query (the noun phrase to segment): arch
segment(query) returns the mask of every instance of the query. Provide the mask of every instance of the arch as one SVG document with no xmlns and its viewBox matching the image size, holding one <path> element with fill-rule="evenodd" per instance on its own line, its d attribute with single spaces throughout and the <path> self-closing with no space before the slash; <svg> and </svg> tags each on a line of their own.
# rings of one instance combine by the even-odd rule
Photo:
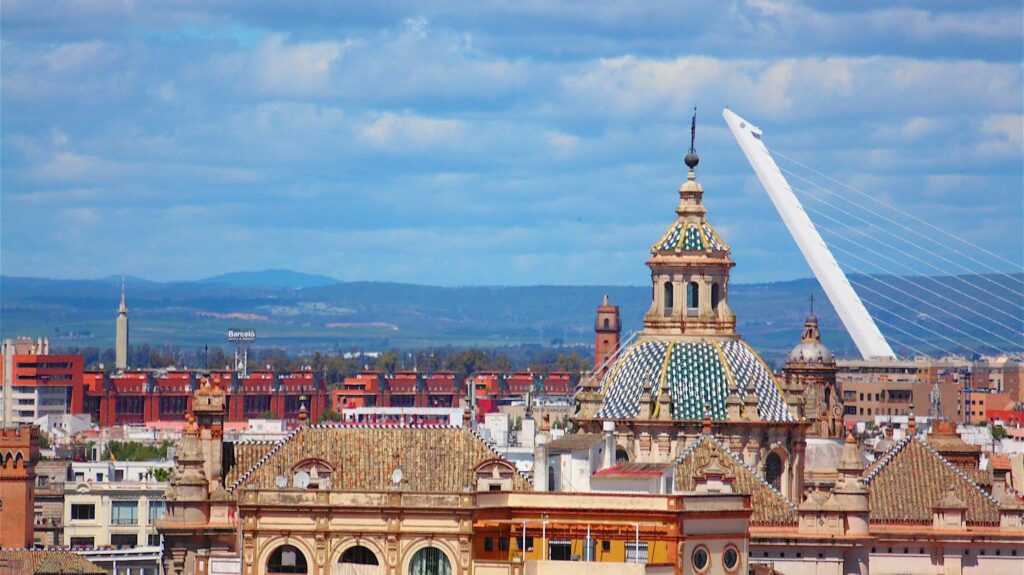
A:
<svg viewBox="0 0 1024 575">
<path fill-rule="evenodd" d="M 604 318 L 603 321 L 603 329 L 607 330 L 610 329 L 610 319 L 608 318 Z"/>
<path fill-rule="evenodd" d="M 302 550 L 293 545 L 286 544 L 278 547 L 270 554 L 266 561 L 266 571 L 268 575 L 285 574 L 304 574 L 308 575 L 309 571 L 308 563 L 305 555 Z"/>
<path fill-rule="evenodd" d="M 426 546 L 419 549 L 413 554 L 408 563 L 408 573 L 411 575 L 452 575 L 452 566 L 451 561 L 443 550 L 437 547 L 431 546 Z"/>
<path fill-rule="evenodd" d="M 671 315 L 674 305 L 674 289 L 672 283 L 668 281 L 663 283 L 663 306 L 665 315 L 667 316 Z"/>
<path fill-rule="evenodd" d="M 720 298 L 720 289 L 719 284 L 716 282 L 711 284 L 711 306 L 712 310 L 717 311 Z"/>
<path fill-rule="evenodd" d="M 695 313 L 697 311 L 699 302 L 699 286 L 695 280 L 687 283 L 686 298 L 687 311 Z"/>
<path fill-rule="evenodd" d="M 628 463 L 630 461 L 628 452 L 622 447 L 618 447 L 615 452 L 615 459 L 616 463 L 624 462 Z"/>
<path fill-rule="evenodd" d="M 360 545 L 354 545 L 343 552 L 338 562 L 344 564 L 353 564 L 378 566 L 380 563 L 375 553 L 367 547 Z"/>
<path fill-rule="evenodd" d="M 771 451 L 768 455 L 765 461 L 765 481 L 771 485 L 777 490 L 781 490 L 781 484 L 784 467 L 783 457 L 777 451 Z"/>
<path fill-rule="evenodd" d="M 349 550 L 358 547 L 366 548 L 379 561 L 384 561 L 385 563 L 381 564 L 381 569 L 386 570 L 386 547 L 379 541 L 373 538 L 361 537 L 346 537 L 336 544 L 332 546 L 331 559 L 333 564 L 339 564 L 343 563 L 343 558 Z"/>
</svg>

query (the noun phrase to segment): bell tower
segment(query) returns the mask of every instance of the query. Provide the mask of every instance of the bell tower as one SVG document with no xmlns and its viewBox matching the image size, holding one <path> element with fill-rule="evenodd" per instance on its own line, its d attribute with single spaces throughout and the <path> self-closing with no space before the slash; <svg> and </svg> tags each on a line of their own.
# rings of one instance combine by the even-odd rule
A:
<svg viewBox="0 0 1024 575">
<path fill-rule="evenodd" d="M 735 265 L 729 257 L 730 250 L 707 221 L 705 208 L 702 203 L 703 187 L 697 182 L 695 170 L 700 160 L 695 149 L 696 113 L 691 126 L 691 147 L 684 160 L 689 170 L 687 180 L 679 189 L 680 201 L 676 209 L 676 219 L 659 241 L 651 247 L 651 257 L 646 263 L 651 270 L 652 290 L 652 304 L 644 318 L 645 334 L 661 336 L 690 336 L 701 337 L 718 336 L 735 339 L 735 317 L 728 305 L 728 285 L 730 269 Z"/>
<path fill-rule="evenodd" d="M 599 379 L 603 374 L 603 370 L 606 366 L 607 360 L 618 351 L 621 335 L 621 329 L 619 307 L 609 304 L 609 296 L 605 295 L 602 303 L 598 308 L 595 323 L 595 365 L 594 370 L 595 374 Z"/>
</svg>

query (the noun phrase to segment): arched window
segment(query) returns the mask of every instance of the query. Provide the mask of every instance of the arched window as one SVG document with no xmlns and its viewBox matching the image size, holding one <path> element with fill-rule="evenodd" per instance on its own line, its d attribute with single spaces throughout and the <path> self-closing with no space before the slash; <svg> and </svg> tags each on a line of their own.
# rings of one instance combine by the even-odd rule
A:
<svg viewBox="0 0 1024 575">
<path fill-rule="evenodd" d="M 699 294 L 699 285 L 695 282 L 688 282 L 687 287 L 686 298 L 688 315 L 696 315 L 698 310 Z"/>
<path fill-rule="evenodd" d="M 618 448 L 616 450 L 615 457 L 616 463 L 629 462 L 629 455 L 624 449 Z"/>
<path fill-rule="evenodd" d="M 357 545 L 346 550 L 341 556 L 340 563 L 345 564 L 371 565 L 375 566 L 379 565 L 377 557 L 371 550 L 366 547 Z"/>
<path fill-rule="evenodd" d="M 765 481 L 778 490 L 781 489 L 781 479 L 783 471 L 783 465 L 782 458 L 776 453 L 772 452 L 766 457 L 765 477 Z"/>
<path fill-rule="evenodd" d="M 674 293 L 673 286 L 671 282 L 666 281 L 663 285 L 664 303 L 665 316 L 671 315 L 674 304 Z"/>
<path fill-rule="evenodd" d="M 431 547 L 426 547 L 416 552 L 410 561 L 409 570 L 410 575 L 451 575 L 452 571 L 450 562 L 446 555 L 439 549 Z"/>
<path fill-rule="evenodd" d="M 270 575 L 285 574 L 308 574 L 308 569 L 306 559 L 301 551 L 293 545 L 284 545 L 275 550 L 268 560 L 267 567 L 267 572 Z"/>
<path fill-rule="evenodd" d="M 717 311 L 720 298 L 720 288 L 718 283 L 713 283 L 711 287 L 711 308 L 715 311 Z"/>
</svg>

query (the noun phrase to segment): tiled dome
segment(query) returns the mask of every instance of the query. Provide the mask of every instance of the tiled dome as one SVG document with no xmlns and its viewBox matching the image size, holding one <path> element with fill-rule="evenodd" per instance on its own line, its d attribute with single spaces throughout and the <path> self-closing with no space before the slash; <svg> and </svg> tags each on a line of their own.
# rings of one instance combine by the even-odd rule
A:
<svg viewBox="0 0 1024 575">
<path fill-rule="evenodd" d="M 746 344 L 738 340 L 714 341 L 681 341 L 669 338 L 643 337 L 624 350 L 611 365 L 601 386 L 603 400 L 597 418 L 632 419 L 640 417 L 642 397 L 646 386 L 649 390 L 651 399 L 657 399 L 661 389 L 666 388 L 670 393 L 671 418 L 678 420 L 698 420 L 704 416 L 705 405 L 709 406 L 712 418 L 722 420 L 727 418 L 726 400 L 733 386 L 741 400 L 752 401 L 748 389 L 752 389 L 757 401 L 759 418 L 768 421 L 794 421 L 771 372 L 760 357 Z"/>
</svg>

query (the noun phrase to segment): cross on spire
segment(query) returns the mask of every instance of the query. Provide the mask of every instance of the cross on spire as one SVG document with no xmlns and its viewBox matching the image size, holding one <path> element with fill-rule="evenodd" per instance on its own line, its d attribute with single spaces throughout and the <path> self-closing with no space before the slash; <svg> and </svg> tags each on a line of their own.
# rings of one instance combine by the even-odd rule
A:
<svg viewBox="0 0 1024 575">
<path fill-rule="evenodd" d="M 814 314 L 814 296 L 813 292 L 809 295 L 808 299 L 810 304 L 810 315 L 813 316 Z"/>
<path fill-rule="evenodd" d="M 689 151 L 683 160 L 692 171 L 699 162 L 699 158 L 696 152 L 695 147 L 696 121 L 696 108 L 695 106 L 691 124 L 691 145 Z"/>
</svg>

